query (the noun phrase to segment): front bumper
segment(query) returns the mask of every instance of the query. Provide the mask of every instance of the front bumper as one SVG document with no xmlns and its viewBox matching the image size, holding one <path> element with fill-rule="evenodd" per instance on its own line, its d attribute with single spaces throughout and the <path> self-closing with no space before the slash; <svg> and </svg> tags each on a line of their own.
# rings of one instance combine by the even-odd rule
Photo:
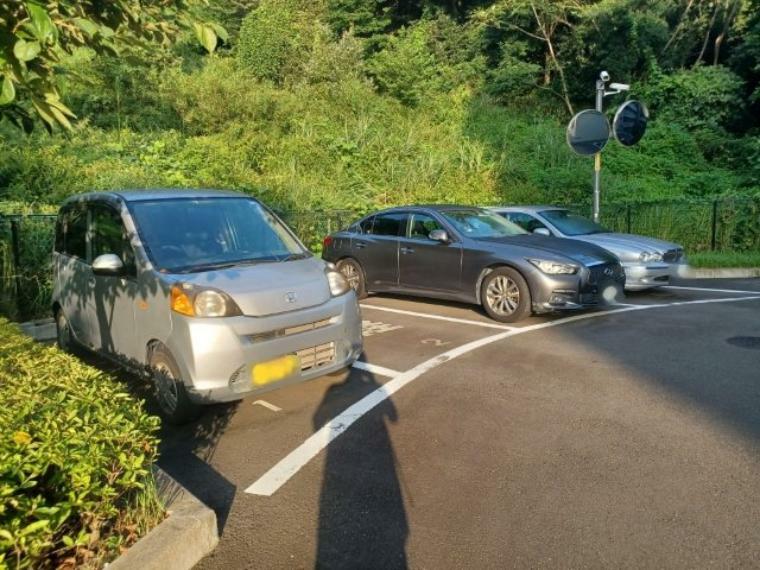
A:
<svg viewBox="0 0 760 570">
<path fill-rule="evenodd" d="M 579 274 L 571 275 L 548 275 L 538 271 L 532 275 L 533 312 L 542 313 L 554 311 L 577 310 L 597 306 L 604 303 L 611 302 L 621 297 L 626 280 L 626 275 L 619 263 L 601 263 L 596 265 L 583 268 Z"/>
<path fill-rule="evenodd" d="M 202 403 L 234 401 L 250 395 L 309 380 L 351 365 L 362 352 L 361 316 L 357 300 L 353 291 L 319 306 L 265 317 L 189 318 L 174 313 L 172 332 L 166 344 L 174 356 L 192 400 Z M 299 355 L 301 369 L 280 380 L 261 386 L 255 386 L 252 381 L 252 369 L 254 365 L 288 355 Z"/>
<path fill-rule="evenodd" d="M 669 284 L 671 279 L 678 274 L 678 264 L 659 263 L 647 264 L 632 263 L 623 265 L 626 273 L 626 284 L 625 289 L 632 291 L 642 290 Z"/>
</svg>

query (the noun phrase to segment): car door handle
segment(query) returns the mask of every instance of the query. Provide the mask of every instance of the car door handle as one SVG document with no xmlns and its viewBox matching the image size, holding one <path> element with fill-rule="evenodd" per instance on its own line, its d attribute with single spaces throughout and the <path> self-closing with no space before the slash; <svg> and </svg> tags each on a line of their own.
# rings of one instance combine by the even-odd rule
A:
<svg viewBox="0 0 760 570">
<path fill-rule="evenodd" d="M 367 244 L 364 242 L 356 242 L 354 245 L 355 248 L 360 249 L 365 248 Z"/>
<path fill-rule="evenodd" d="M 402 254 L 409 254 L 414 253 L 414 249 L 409 247 L 402 247 L 401 246 L 400 251 Z"/>
</svg>

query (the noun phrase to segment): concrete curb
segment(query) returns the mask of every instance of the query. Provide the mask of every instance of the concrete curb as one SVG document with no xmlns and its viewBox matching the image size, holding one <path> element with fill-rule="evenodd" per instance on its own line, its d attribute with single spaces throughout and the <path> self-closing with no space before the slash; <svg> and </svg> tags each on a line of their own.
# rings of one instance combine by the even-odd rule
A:
<svg viewBox="0 0 760 570">
<path fill-rule="evenodd" d="M 19 326 L 23 332 L 38 341 L 44 342 L 56 339 L 57 334 L 55 322 L 51 317 L 46 319 L 42 319 L 20 323 Z"/>
<path fill-rule="evenodd" d="M 755 278 L 760 277 L 760 268 L 698 268 L 688 267 L 681 276 L 687 278 L 732 278 L 736 279 L 743 278 Z"/>
<path fill-rule="evenodd" d="M 173 570 L 189 570 L 214 549 L 219 540 L 216 513 L 201 502 L 160 468 L 155 468 L 156 480 L 160 495 L 166 506 L 168 514 L 167 518 L 114 561 L 106 566 L 110 570 L 165 570 L 169 568 Z"/>
</svg>

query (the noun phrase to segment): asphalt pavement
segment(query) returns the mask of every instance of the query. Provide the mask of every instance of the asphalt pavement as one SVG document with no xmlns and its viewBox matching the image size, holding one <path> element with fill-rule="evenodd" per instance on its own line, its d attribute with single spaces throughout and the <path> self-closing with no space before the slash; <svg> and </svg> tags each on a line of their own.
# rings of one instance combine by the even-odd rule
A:
<svg viewBox="0 0 760 570">
<path fill-rule="evenodd" d="M 199 568 L 309 568 L 758 567 L 760 557 L 760 280 L 681 281 L 676 287 L 628 295 L 621 305 L 580 313 L 534 317 L 511 327 L 495 323 L 474 306 L 377 295 L 362 301 L 366 349 L 358 368 L 228 405 L 210 407 L 198 422 L 179 428 L 164 427 L 161 466 L 218 513 L 221 543 Z"/>
</svg>

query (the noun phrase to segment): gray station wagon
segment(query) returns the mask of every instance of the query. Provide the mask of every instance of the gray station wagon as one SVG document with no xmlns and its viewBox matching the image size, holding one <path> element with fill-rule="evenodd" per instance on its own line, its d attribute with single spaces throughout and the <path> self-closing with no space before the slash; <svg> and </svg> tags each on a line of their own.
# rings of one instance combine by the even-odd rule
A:
<svg viewBox="0 0 760 570">
<path fill-rule="evenodd" d="M 361 320 L 356 296 L 341 273 L 309 252 L 277 216 L 253 198 L 233 192 L 160 190 L 93 193 L 70 197 L 60 208 L 55 239 L 53 307 L 60 346 L 67 350 L 79 345 L 150 373 L 162 411 L 170 421 L 181 422 L 194 418 L 203 403 L 233 401 L 248 395 L 321 376 L 352 364 L 362 352 Z"/>
</svg>

